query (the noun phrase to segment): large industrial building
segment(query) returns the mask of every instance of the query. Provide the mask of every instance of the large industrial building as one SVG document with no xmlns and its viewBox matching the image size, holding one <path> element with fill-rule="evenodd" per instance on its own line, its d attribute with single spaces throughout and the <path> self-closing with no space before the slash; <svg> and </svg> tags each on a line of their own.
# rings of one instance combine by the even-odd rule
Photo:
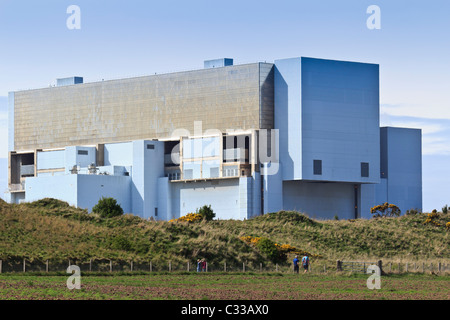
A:
<svg viewBox="0 0 450 320">
<path fill-rule="evenodd" d="M 386 202 L 395 203 L 403 212 L 412 208 L 422 210 L 421 130 L 379 126 L 379 65 L 301 57 L 277 60 L 272 63 L 258 63 L 234 65 L 232 59 L 205 60 L 204 69 L 90 83 L 84 83 L 81 77 L 58 79 L 55 87 L 9 93 L 9 197 L 11 202 L 32 201 L 47 197 L 57 198 L 90 211 L 102 196 L 116 198 L 125 212 L 158 220 L 167 220 L 180 217 L 204 205 L 210 205 L 219 219 L 246 219 L 269 212 L 281 210 L 296 210 L 317 218 L 326 219 L 370 218 L 370 207 Z"/>
</svg>

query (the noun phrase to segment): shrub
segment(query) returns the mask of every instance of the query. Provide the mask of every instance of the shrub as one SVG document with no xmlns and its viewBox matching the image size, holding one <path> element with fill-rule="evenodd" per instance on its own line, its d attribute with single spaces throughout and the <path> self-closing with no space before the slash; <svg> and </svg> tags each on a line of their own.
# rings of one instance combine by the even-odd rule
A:
<svg viewBox="0 0 450 320">
<path fill-rule="evenodd" d="M 118 216 L 120 216 L 124 213 L 122 208 L 121 207 L 114 198 L 102 197 L 97 204 L 93 207 L 92 212 L 95 213 L 99 214 L 102 218 L 110 218 Z"/>
<path fill-rule="evenodd" d="M 437 219 L 439 217 L 439 213 L 438 215 L 437 210 L 433 210 L 431 214 L 430 212 L 427 216 L 426 220 L 424 222 L 425 225 L 430 224 L 432 224 L 436 226 L 440 226 L 441 224 L 434 219 Z"/>
<path fill-rule="evenodd" d="M 262 238 L 257 242 L 256 246 L 262 254 L 263 254 L 268 257 L 267 258 L 273 262 L 281 261 L 286 259 L 285 255 L 279 251 L 275 243 L 269 239 L 267 238 Z"/>
<path fill-rule="evenodd" d="M 416 209 L 410 209 L 408 210 L 407 210 L 405 214 L 408 216 L 412 215 L 416 215 L 420 214 L 420 211 Z"/>
<path fill-rule="evenodd" d="M 400 216 L 401 212 L 401 211 L 396 205 L 392 204 L 390 204 L 386 202 L 386 203 L 371 208 L 371 213 L 373 216 L 373 218 L 384 217 L 396 217 Z"/>
<path fill-rule="evenodd" d="M 304 250 L 299 249 L 291 245 L 287 244 L 281 244 L 275 243 L 267 238 L 261 237 L 243 236 L 239 239 L 250 245 L 256 247 L 261 253 L 265 254 L 268 258 L 274 262 L 284 262 L 287 258 L 287 254 L 306 255 L 312 257 L 321 258 L 321 256 L 316 254 L 312 254 Z M 276 254 L 273 248 L 274 248 L 278 251 Z"/>
<path fill-rule="evenodd" d="M 448 212 L 448 205 L 446 204 L 442 209 L 442 213 L 447 214 Z"/>
<path fill-rule="evenodd" d="M 132 243 L 126 238 L 122 236 L 118 236 L 112 239 L 112 247 L 115 249 L 127 251 L 130 251 L 132 248 Z"/>
<path fill-rule="evenodd" d="M 181 221 L 190 222 L 194 222 L 203 220 L 203 216 L 201 214 L 195 213 L 188 213 L 188 214 L 177 219 L 173 219 L 168 221 L 170 222 Z"/>
<path fill-rule="evenodd" d="M 66 208 L 70 207 L 68 203 L 67 202 L 52 198 L 45 198 L 29 203 L 28 205 L 32 207 L 46 208 L 49 209 L 62 208 Z"/>
<path fill-rule="evenodd" d="M 215 218 L 215 214 L 211 208 L 211 205 L 205 205 L 200 208 L 196 210 L 196 213 L 201 215 L 205 220 L 210 221 L 214 219 Z"/>
</svg>

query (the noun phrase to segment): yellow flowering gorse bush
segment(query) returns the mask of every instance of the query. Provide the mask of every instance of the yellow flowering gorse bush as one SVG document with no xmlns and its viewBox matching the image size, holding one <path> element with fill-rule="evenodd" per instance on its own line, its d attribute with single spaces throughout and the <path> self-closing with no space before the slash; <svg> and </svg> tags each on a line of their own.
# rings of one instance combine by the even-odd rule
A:
<svg viewBox="0 0 450 320">
<path fill-rule="evenodd" d="M 385 202 L 384 204 L 379 205 L 372 207 L 370 211 L 374 218 L 385 217 L 393 217 L 400 216 L 401 212 L 401 211 L 396 205 Z"/>
<path fill-rule="evenodd" d="M 436 226 L 440 226 L 442 225 L 438 222 L 434 220 L 439 217 L 439 215 L 434 209 L 432 213 L 428 213 L 427 216 L 426 220 L 424 222 L 425 226 L 427 224 L 434 224 Z"/>
<path fill-rule="evenodd" d="M 321 257 L 320 255 L 312 254 L 306 251 L 297 248 L 288 244 L 279 244 L 275 243 L 275 247 L 282 253 L 286 253 L 284 254 L 291 253 L 297 255 L 307 255 L 311 257 L 315 257 L 316 258 Z M 261 239 L 261 237 L 243 236 L 244 237 L 240 237 L 240 239 L 250 245 L 256 246 Z"/>
<path fill-rule="evenodd" d="M 199 214 L 195 213 L 188 213 L 188 214 L 177 219 L 173 219 L 168 221 L 171 222 L 182 221 L 187 222 L 194 222 L 201 221 L 203 218 L 203 216 Z"/>
</svg>

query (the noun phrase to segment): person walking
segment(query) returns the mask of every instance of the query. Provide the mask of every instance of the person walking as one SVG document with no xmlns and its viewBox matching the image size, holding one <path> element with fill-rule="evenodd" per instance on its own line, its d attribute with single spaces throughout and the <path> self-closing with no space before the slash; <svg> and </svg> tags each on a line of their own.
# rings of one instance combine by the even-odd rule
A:
<svg viewBox="0 0 450 320">
<path fill-rule="evenodd" d="M 296 255 L 293 261 L 294 267 L 294 273 L 297 273 L 298 275 L 299 271 L 299 264 L 300 260 L 298 259 L 298 255 Z"/>
<path fill-rule="evenodd" d="M 201 272 L 202 266 L 202 261 L 203 260 L 199 259 L 197 261 L 197 272 Z"/>
<path fill-rule="evenodd" d="M 308 271 L 309 266 L 310 262 L 310 260 L 307 254 L 305 254 L 305 255 L 302 259 L 302 265 L 304 269 L 304 273 L 307 273 Z"/>
<path fill-rule="evenodd" d="M 207 267 L 206 263 L 207 263 L 205 259 L 202 259 L 202 271 L 205 272 L 206 272 L 206 265 Z"/>
</svg>

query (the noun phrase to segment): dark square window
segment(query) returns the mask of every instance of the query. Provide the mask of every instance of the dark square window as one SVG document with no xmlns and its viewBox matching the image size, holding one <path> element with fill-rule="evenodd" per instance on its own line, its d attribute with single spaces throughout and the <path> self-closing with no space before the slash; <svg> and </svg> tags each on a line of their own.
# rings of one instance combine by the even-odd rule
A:
<svg viewBox="0 0 450 320">
<path fill-rule="evenodd" d="M 78 150 L 78 155 L 88 155 L 88 151 L 86 150 Z"/>
<path fill-rule="evenodd" d="M 152 144 L 148 144 L 147 147 L 147 149 L 154 149 L 155 146 Z"/>
<path fill-rule="evenodd" d="M 362 162 L 361 165 L 361 177 L 369 177 L 369 163 Z"/>
<path fill-rule="evenodd" d="M 313 160 L 313 169 L 314 175 L 322 175 L 322 160 Z"/>
</svg>

